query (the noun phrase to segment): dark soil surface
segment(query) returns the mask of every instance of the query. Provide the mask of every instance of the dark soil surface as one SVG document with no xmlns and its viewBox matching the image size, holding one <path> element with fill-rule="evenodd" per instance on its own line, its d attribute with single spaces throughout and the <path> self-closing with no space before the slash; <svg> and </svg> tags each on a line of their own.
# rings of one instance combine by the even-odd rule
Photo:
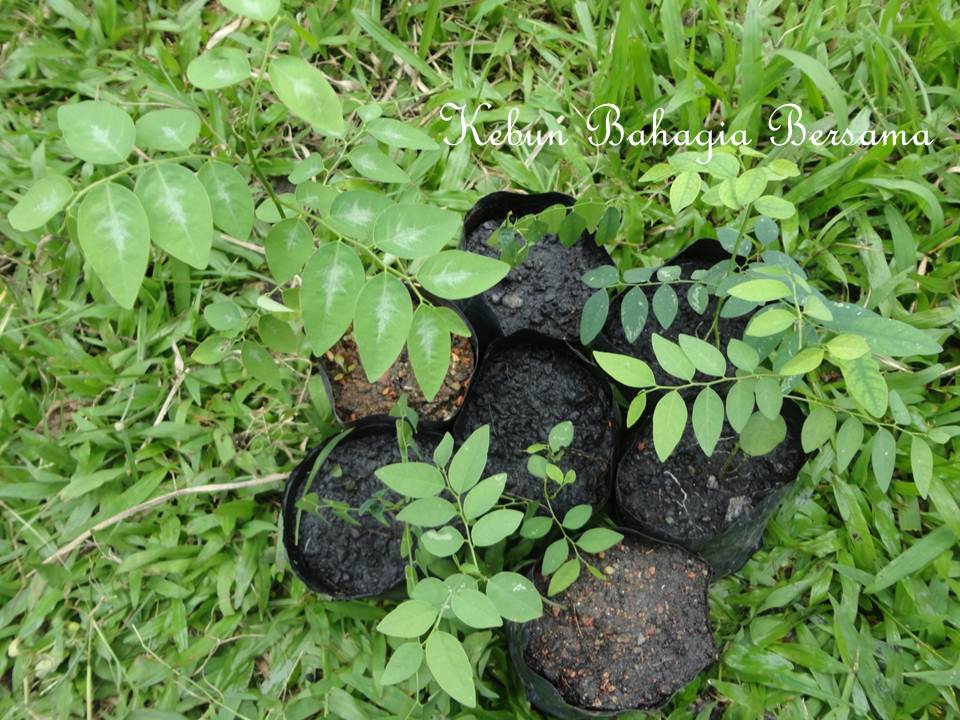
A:
<svg viewBox="0 0 960 720">
<path fill-rule="evenodd" d="M 497 317 L 505 336 L 522 329 L 532 329 L 552 337 L 573 341 L 579 338 L 580 313 L 585 302 L 594 291 L 582 282 L 582 276 L 586 271 L 612 262 L 607 253 L 590 239 L 582 236 L 571 248 L 565 248 L 555 235 L 547 235 L 531 248 L 525 262 L 514 269 L 496 286 L 482 295 Z M 499 250 L 486 244 L 486 240 L 502 224 L 502 220 L 487 220 L 466 237 L 464 245 L 466 250 L 498 259 Z"/>
<path fill-rule="evenodd" d="M 507 492 L 528 499 L 543 500 L 543 481 L 528 473 L 526 448 L 535 443 L 546 442 L 550 428 L 567 419 L 574 424 L 574 441 L 557 464 L 564 470 L 575 469 L 577 481 L 564 488 L 551 504 L 559 513 L 578 504 L 602 504 L 608 496 L 608 479 L 617 440 L 616 417 L 607 385 L 576 358 L 553 347 L 525 342 L 500 348 L 485 359 L 458 421 L 455 435 L 461 441 L 479 426 L 490 423 L 491 437 L 486 474 L 508 472 Z"/>
<path fill-rule="evenodd" d="M 311 486 L 321 504 L 317 514 L 303 511 L 300 516 L 298 543 L 308 572 L 316 576 L 343 596 L 370 595 L 387 591 L 403 580 L 404 564 L 400 551 L 403 524 L 391 522 L 392 516 L 388 513 L 384 516 L 389 524 L 385 525 L 370 513 L 349 513 L 360 526 L 349 523 L 324 504 L 324 500 L 345 503 L 356 510 L 378 492 L 385 502 L 396 502 L 401 499 L 374 476 L 374 472 L 383 465 L 399 462 L 401 458 L 394 432 L 388 429 L 381 433 L 347 437 L 336 447 L 318 471 Z M 422 453 L 431 453 L 436 443 L 421 436 L 417 439 Z"/>
<path fill-rule="evenodd" d="M 332 348 L 320 358 L 320 363 L 331 384 L 335 408 L 342 421 L 349 422 L 365 416 L 388 413 L 403 393 L 407 395 L 409 406 L 425 419 L 440 422 L 448 422 L 460 408 L 475 367 L 475 357 L 470 338 L 452 335 L 450 365 L 446 379 L 435 398 L 429 402 L 424 397 L 415 378 L 406 349 L 390 369 L 375 383 L 368 382 L 359 359 L 358 351 L 352 334 L 347 334 Z"/>
<path fill-rule="evenodd" d="M 741 516 L 747 514 L 772 492 L 795 479 L 806 459 L 797 442 L 791 442 L 791 432 L 800 432 L 788 426 L 788 437 L 767 456 L 750 457 L 738 451 L 723 475 L 722 469 L 730 452 L 737 444 L 737 435 L 726 422 L 712 457 L 706 457 L 697 442 L 689 422 L 679 444 L 665 464 L 660 462 L 653 447 L 651 422 L 645 422 L 634 437 L 622 458 L 618 470 L 616 492 L 620 509 L 647 527 L 677 541 L 686 541 L 714 536 L 724 531 Z"/>
<path fill-rule="evenodd" d="M 598 562 L 608 580 L 602 581 L 585 572 L 572 586 L 555 598 L 562 607 L 552 607 L 529 626 L 524 656 L 531 669 L 553 683 L 567 703 L 584 709 L 612 711 L 647 708 L 661 704 L 715 659 L 716 652 L 707 617 L 706 591 L 710 576 L 708 566 L 685 551 L 669 545 L 656 545 L 628 537 L 619 545 L 606 552 Z M 537 583 L 543 593 L 548 583 L 538 575 Z"/>
<path fill-rule="evenodd" d="M 652 349 L 652 336 L 654 332 L 676 343 L 680 333 L 694 336 L 715 344 L 716 338 L 711 331 L 717 300 L 712 294 L 704 314 L 698 314 L 690 305 L 687 299 L 687 292 L 691 283 L 674 283 L 673 287 L 678 296 L 679 304 L 677 315 L 668 329 L 663 329 L 653 313 L 652 302 L 656 287 L 643 287 L 648 302 L 649 310 L 647 320 L 640 334 L 633 343 L 629 343 L 624 333 L 620 317 L 622 295 L 611 300 L 609 316 L 603 330 L 603 338 L 612 346 L 611 351 L 642 359 L 649 364 L 659 385 L 673 385 L 685 382 L 670 375 L 660 368 Z M 726 346 L 730 338 L 742 339 L 750 315 L 737 318 L 718 318 L 718 326 L 721 342 L 719 347 L 726 358 Z M 689 279 L 695 270 L 708 269 L 713 266 L 714 262 L 687 262 L 681 264 L 681 279 Z M 736 369 L 728 362 L 727 373 L 732 375 Z M 697 372 L 694 379 L 703 380 L 709 378 Z"/>
</svg>

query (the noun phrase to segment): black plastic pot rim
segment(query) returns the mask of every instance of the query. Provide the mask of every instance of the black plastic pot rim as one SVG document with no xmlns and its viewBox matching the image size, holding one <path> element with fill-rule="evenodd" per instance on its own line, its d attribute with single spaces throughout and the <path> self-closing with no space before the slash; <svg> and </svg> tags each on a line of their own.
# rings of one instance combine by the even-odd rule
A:
<svg viewBox="0 0 960 720">
<path fill-rule="evenodd" d="M 463 321 L 470 333 L 469 339 L 474 358 L 474 365 L 471 373 L 465 382 L 468 391 L 479 369 L 481 358 L 481 349 L 477 332 L 468 316 L 461 308 L 451 301 L 435 297 L 429 293 L 421 291 L 422 295 L 434 305 L 448 308 L 455 312 Z M 328 399 L 333 417 L 337 424 L 344 427 L 357 427 L 357 424 L 369 418 L 390 417 L 383 414 L 376 414 L 360 417 L 355 420 L 347 420 L 341 416 L 334 397 L 332 383 L 321 362 L 318 358 L 314 365 L 314 373 L 320 376 Z M 423 417 L 418 417 L 418 429 L 427 432 L 442 432 L 452 429 L 462 407 L 462 403 L 447 420 L 436 420 Z M 465 402 L 466 393 L 463 396 Z"/>
<path fill-rule="evenodd" d="M 310 450 L 304 459 L 291 473 L 285 485 L 281 502 L 282 532 L 282 541 L 292 569 L 310 590 L 328 595 L 337 600 L 348 600 L 382 596 L 390 592 L 395 586 L 378 592 L 364 593 L 346 593 L 309 571 L 304 558 L 297 544 L 296 532 L 299 511 L 295 503 L 309 490 L 303 486 L 309 480 L 313 466 L 323 451 L 337 436 L 333 436 Z M 337 446 L 371 435 L 388 435 L 395 438 L 397 418 L 386 415 L 373 415 L 346 424 Z M 439 432 L 419 427 L 415 437 L 439 437 Z M 392 459 L 384 459 L 384 464 L 392 463 Z"/>
<path fill-rule="evenodd" d="M 531 702 L 545 713 L 566 719 L 581 718 L 604 718 L 615 717 L 624 713 L 649 711 L 661 707 L 670 700 L 673 696 L 717 660 L 716 644 L 714 640 L 714 657 L 700 669 L 683 679 L 675 691 L 660 701 L 635 707 L 612 710 L 590 710 L 569 704 L 562 696 L 559 690 L 548 680 L 530 668 L 524 656 L 530 623 L 522 624 L 507 622 L 505 626 L 508 638 L 508 647 L 513 663 L 522 682 L 526 695 Z M 703 601 L 704 607 L 708 608 L 708 590 L 714 578 L 714 569 L 701 555 L 679 544 L 651 537 L 630 527 L 616 527 L 617 531 L 629 537 L 651 545 L 672 547 L 695 559 L 706 567 L 708 573 L 704 584 Z M 538 703 L 531 695 L 530 681 L 534 677 L 538 679 L 542 689 L 549 688 L 551 704 L 554 709 Z M 705 610 L 703 621 L 713 641 L 713 634 L 709 619 L 709 612 Z M 534 582 L 534 576 L 540 566 L 539 560 L 528 572 L 528 577 Z"/>
</svg>

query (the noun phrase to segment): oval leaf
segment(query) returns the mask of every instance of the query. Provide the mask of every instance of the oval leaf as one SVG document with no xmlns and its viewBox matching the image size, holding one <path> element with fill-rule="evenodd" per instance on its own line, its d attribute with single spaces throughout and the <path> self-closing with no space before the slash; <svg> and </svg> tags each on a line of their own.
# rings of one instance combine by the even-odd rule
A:
<svg viewBox="0 0 960 720">
<path fill-rule="evenodd" d="M 286 283 L 302 270 L 314 249 L 313 238 L 309 226 L 300 218 L 287 218 L 274 225 L 268 234 L 264 244 L 267 263 L 272 275 L 278 284 Z"/>
<path fill-rule="evenodd" d="M 426 290 L 443 299 L 463 299 L 477 295 L 494 286 L 507 275 L 510 269 L 509 265 L 501 261 L 480 255 L 459 250 L 447 250 L 427 258 L 415 276 Z"/>
<path fill-rule="evenodd" d="M 151 166 L 139 176 L 135 186 L 135 193 L 142 203 L 150 223 L 151 238 L 156 245 L 178 259 L 198 269 L 207 267 L 213 236 L 213 224 L 211 204 L 203 185 L 192 172 L 182 166 L 173 164 Z"/>
<path fill-rule="evenodd" d="M 358 297 L 364 282 L 364 269 L 360 260 L 351 248 L 342 243 L 335 242 L 321 246 L 309 260 L 303 272 L 300 296 L 301 309 L 306 334 L 315 354 L 319 355 L 325 352 L 336 343 L 351 324 Z"/>
<path fill-rule="evenodd" d="M 468 707 L 475 707 L 476 703 L 475 689 L 473 679 L 474 672 L 467 655 L 459 641 L 452 635 L 443 631 L 435 631 L 426 640 L 426 659 L 428 668 L 441 688 L 455 700 Z"/>
<path fill-rule="evenodd" d="M 411 259 L 423 257 L 437 253 L 451 240 L 456 237 L 461 225 L 460 217 L 457 213 L 428 205 L 416 204 L 402 204 L 389 207 L 378 216 L 373 231 L 373 242 L 380 248 L 399 257 Z"/>
<path fill-rule="evenodd" d="M 130 116 L 123 110 L 109 103 L 100 101 L 85 101 L 73 104 L 62 105 L 57 112 L 58 125 L 71 152 L 82 160 L 95 164 L 112 164 L 122 162 L 132 151 L 136 137 L 135 125 Z"/>
<path fill-rule="evenodd" d="M 405 285 L 397 278 L 384 272 L 377 275 L 366 282 L 357 299 L 353 327 L 360 358 L 368 380 L 374 383 L 390 368 L 400 355 L 410 330 L 413 318 L 412 302 Z"/>
<path fill-rule="evenodd" d="M 216 90 L 236 84 L 250 78 L 251 70 L 246 54 L 238 49 L 219 46 L 203 53 L 189 63 L 186 74 L 190 83 L 201 90 Z"/>
<path fill-rule="evenodd" d="M 138 119 L 135 125 L 137 143 L 141 148 L 154 150 L 175 152 L 188 150 L 199 135 L 201 122 L 197 114 L 188 110 L 169 108 L 147 113 Z"/>
<path fill-rule="evenodd" d="M 287 56 L 275 58 L 270 65 L 270 84 L 283 104 L 296 116 L 306 121 L 317 131 L 341 137 L 345 128 L 340 100 L 322 73 L 301 58 Z"/>
<path fill-rule="evenodd" d="M 434 399 L 442 386 L 448 372 L 451 353 L 450 333 L 445 324 L 442 312 L 436 308 L 422 303 L 415 312 L 407 341 L 408 355 L 417 381 L 425 398 L 430 402 Z"/>
<path fill-rule="evenodd" d="M 204 187 L 210 200 L 214 224 L 224 232 L 237 239 L 246 240 L 250 235 L 254 221 L 254 202 L 249 186 L 241 174 L 232 167 L 224 163 L 212 161 L 202 166 L 196 176 Z"/>
<path fill-rule="evenodd" d="M 41 227 L 64 207 L 73 194 L 73 189 L 69 181 L 61 175 L 49 174 L 36 182 L 20 199 L 8 215 L 8 220 L 14 229 L 21 232 L 29 231 Z"/>
</svg>

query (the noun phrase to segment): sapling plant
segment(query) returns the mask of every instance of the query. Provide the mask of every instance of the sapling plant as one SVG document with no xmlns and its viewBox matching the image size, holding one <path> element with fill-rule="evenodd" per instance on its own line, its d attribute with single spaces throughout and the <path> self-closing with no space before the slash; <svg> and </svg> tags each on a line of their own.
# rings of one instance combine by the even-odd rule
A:
<svg viewBox="0 0 960 720">
<path fill-rule="evenodd" d="M 542 616 L 544 602 L 533 583 L 521 572 L 532 543 L 558 532 L 562 537 L 550 545 L 541 571 L 551 578 L 548 596 L 557 594 L 576 580 L 582 563 L 601 578 L 603 574 L 587 562 L 582 555 L 604 552 L 622 539 L 621 533 L 600 526 L 581 531 L 594 513 L 589 505 L 570 509 L 561 521 L 553 512 L 549 501 L 563 485 L 575 481 L 575 474 L 561 470 L 557 464 L 573 438 L 573 425 L 567 421 L 552 429 L 545 444 L 529 447 L 531 471 L 544 480 L 544 504 L 548 514 L 540 514 L 541 503 L 517 500 L 504 493 L 507 477 L 504 473 L 484 477 L 490 438 L 489 425 L 480 426 L 455 450 L 452 435 L 446 434 L 433 453 L 432 462 L 403 462 L 381 467 L 376 473 L 383 483 L 404 498 L 396 518 L 407 525 L 403 548 L 408 561 L 407 588 L 409 597 L 383 618 L 376 629 L 396 640 L 380 681 L 384 685 L 403 682 L 416 675 L 424 663 L 443 692 L 467 707 L 475 707 L 477 686 L 481 682 L 466 649 L 485 642 L 483 633 L 507 622 L 524 623 Z M 508 563 L 505 548 L 515 543 L 527 543 L 515 566 Z M 575 558 L 567 560 L 572 547 Z"/>
<path fill-rule="evenodd" d="M 107 97 L 66 102 L 56 112 L 63 138 L 64 174 L 48 173 L 27 190 L 8 216 L 17 232 L 37 231 L 54 223 L 76 242 L 109 299 L 130 310 L 144 292 L 157 293 L 147 273 L 150 258 L 173 265 L 175 278 L 186 287 L 192 273 L 227 265 L 222 253 L 253 250 L 264 255 L 271 286 L 246 301 L 259 316 L 275 321 L 260 339 L 289 352 L 302 332 L 316 356 L 333 348 L 351 327 L 368 381 L 379 379 L 407 348 L 415 376 L 427 400 L 434 399 L 449 369 L 451 334 L 469 335 L 461 318 L 432 298 L 461 299 L 493 287 L 510 267 L 495 259 L 448 248 L 457 242 L 460 214 L 423 201 L 415 184 L 440 158 L 441 148 L 427 131 L 386 116 L 380 104 L 363 105 L 346 114 L 329 78 L 300 54 L 303 29 L 277 2 L 247 0 L 223 5 L 252 23 L 244 33 L 229 34 L 186 66 L 180 97 L 162 96 L 160 103 L 122 106 Z M 252 374 L 276 380 L 284 374 L 250 332 L 255 326 L 235 300 L 224 297 L 208 318 L 212 330 L 192 356 L 197 363 L 216 364 L 241 342 L 243 360 Z M 257 135 L 289 123 L 291 157 L 263 159 Z M 282 175 L 293 192 L 280 192 L 276 175 Z"/>
</svg>

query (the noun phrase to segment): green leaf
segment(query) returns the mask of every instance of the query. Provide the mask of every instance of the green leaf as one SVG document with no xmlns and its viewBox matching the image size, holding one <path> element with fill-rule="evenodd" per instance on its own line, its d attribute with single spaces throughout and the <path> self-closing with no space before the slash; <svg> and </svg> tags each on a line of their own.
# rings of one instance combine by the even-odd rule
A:
<svg viewBox="0 0 960 720">
<path fill-rule="evenodd" d="M 489 425 L 483 425 L 474 430 L 456 452 L 451 462 L 448 475 L 450 480 L 451 488 L 457 493 L 465 492 L 474 486 L 480 478 L 486 466 L 489 445 L 490 431 Z"/>
<path fill-rule="evenodd" d="M 618 269 L 612 265 L 603 265 L 587 271 L 583 275 L 582 280 L 587 286 L 596 289 L 604 289 L 612 287 L 618 284 L 620 280 L 620 275 Z"/>
<path fill-rule="evenodd" d="M 766 417 L 772 420 L 776 418 L 780 413 L 782 405 L 783 397 L 779 382 L 776 378 L 769 376 L 765 376 L 756 379 L 754 387 L 756 399 L 757 409 Z"/>
<path fill-rule="evenodd" d="M 149 254 L 150 226 L 145 212 L 137 196 L 131 191 L 116 183 L 107 183 L 93 187 L 86 195 L 79 208 L 77 226 L 78 240 L 85 257 L 108 292 L 118 304 L 127 309 L 132 308 L 145 275 Z"/>
<path fill-rule="evenodd" d="M 855 360 L 870 352 L 870 348 L 865 339 L 859 335 L 849 334 L 842 334 L 835 337 L 826 343 L 826 347 L 831 356 L 840 360 Z"/>
<path fill-rule="evenodd" d="M 915 355 L 930 355 L 940 353 L 943 348 L 923 331 L 904 322 L 883 317 L 861 306 L 847 303 L 832 303 L 828 304 L 833 318 L 822 322 L 823 326 L 838 333 L 852 333 L 862 336 L 868 343 L 873 352 L 896 357 Z"/>
<path fill-rule="evenodd" d="M 771 218 L 784 220 L 792 217 L 796 212 L 795 206 L 789 201 L 777 196 L 769 195 L 764 195 L 756 200 L 754 204 L 756 211 Z"/>
<path fill-rule="evenodd" d="M 687 298 L 689 306 L 698 314 L 703 314 L 708 306 L 709 302 L 709 294 L 707 288 L 703 285 L 698 283 L 696 284 L 691 284 L 687 292 Z"/>
<path fill-rule="evenodd" d="M 246 240 L 250 235 L 254 221 L 254 202 L 249 186 L 241 174 L 232 167 L 224 163 L 211 161 L 202 166 L 196 175 L 204 187 L 210 200 L 214 224 L 224 232 L 237 239 Z"/>
<path fill-rule="evenodd" d="M 149 221 L 151 238 L 154 244 L 178 259 L 198 269 L 203 269 L 207 266 L 213 238 L 213 220 L 210 200 L 203 185 L 191 171 L 177 164 L 164 164 L 151 167 L 142 172 L 136 182 L 134 191 L 141 202 Z"/>
<path fill-rule="evenodd" d="M 316 131 L 338 137 L 343 135 L 345 128 L 340 100 L 322 73 L 304 60 L 297 57 L 283 56 L 271 60 L 269 71 L 269 78 L 271 86 L 282 103 L 297 117 L 309 123 Z"/>
<path fill-rule="evenodd" d="M 756 412 L 749 418 L 740 435 L 740 445 L 743 452 L 751 456 L 759 456 L 766 455 L 778 446 L 786 438 L 786 423 L 780 415 L 772 419 L 765 417 L 762 413 Z"/>
<path fill-rule="evenodd" d="M 919 494 L 924 500 L 928 496 L 933 473 L 933 455 L 930 447 L 922 437 L 915 435 L 911 438 L 910 458 L 913 478 Z"/>
<path fill-rule="evenodd" d="M 507 263 L 480 255 L 458 250 L 447 250 L 427 258 L 415 276 L 427 291 L 441 298 L 452 300 L 468 298 L 481 293 L 494 286 L 504 278 L 511 268 Z"/>
<path fill-rule="evenodd" d="M 621 322 L 627 342 L 633 343 L 640 335 L 647 320 L 649 309 L 648 300 L 642 288 L 634 287 L 626 292 L 621 301 Z"/>
<path fill-rule="evenodd" d="M 672 286 L 665 284 L 661 284 L 657 289 L 654 294 L 652 301 L 652 306 L 654 315 L 663 329 L 669 329 L 676 317 L 679 306 L 679 301 L 676 293 Z"/>
<path fill-rule="evenodd" d="M 274 361 L 271 355 L 260 345 L 251 341 L 243 342 L 241 350 L 241 359 L 244 366 L 254 378 L 273 388 L 282 388 L 282 381 L 285 375 Z"/>
<path fill-rule="evenodd" d="M 362 145 L 353 149 L 347 156 L 350 165 L 362 176 L 378 182 L 389 183 L 410 183 L 410 176 L 402 169 L 386 155 L 371 145 Z"/>
<path fill-rule="evenodd" d="M 566 589 L 579 577 L 581 566 L 580 558 L 574 558 L 564 563 L 552 576 L 549 584 L 547 593 L 548 597 L 552 597 Z"/>
<path fill-rule="evenodd" d="M 583 533 L 579 538 L 576 543 L 580 549 L 593 554 L 604 552 L 618 543 L 623 539 L 623 534 L 607 528 L 592 528 Z"/>
<path fill-rule="evenodd" d="M 189 63 L 186 74 L 190 83 L 201 90 L 218 90 L 241 82 L 251 77 L 251 70 L 246 54 L 238 49 L 218 46 L 203 53 Z"/>
<path fill-rule="evenodd" d="M 49 174 L 33 184 L 10 211 L 8 215 L 8 221 L 15 230 L 25 232 L 39 228 L 44 225 L 62 209 L 73 195 L 73 189 L 69 181 L 61 175 Z"/>
<path fill-rule="evenodd" d="M 574 427 L 571 421 L 563 421 L 553 426 L 549 432 L 548 437 L 548 445 L 551 451 L 555 453 L 565 448 L 569 447 L 573 440 L 574 434 Z"/>
<path fill-rule="evenodd" d="M 892 434 L 885 428 L 880 427 L 875 433 L 872 445 L 871 456 L 871 463 L 878 485 L 883 492 L 887 491 L 891 481 L 896 459 L 896 443 Z"/>
<path fill-rule="evenodd" d="M 214 330 L 221 331 L 239 330 L 246 321 L 246 315 L 237 303 L 229 299 L 207 305 L 203 312 L 203 316 Z"/>
<path fill-rule="evenodd" d="M 169 108 L 149 112 L 139 118 L 135 125 L 137 145 L 143 149 L 174 152 L 187 151 L 200 134 L 201 120 L 197 114 L 189 110 Z"/>
<path fill-rule="evenodd" d="M 827 68 L 817 59 L 796 50 L 788 49 L 780 49 L 775 52 L 790 62 L 801 72 L 808 77 L 811 83 L 827 100 L 835 116 L 834 120 L 838 128 L 843 129 L 847 127 L 848 109 L 844 92 Z"/>
<path fill-rule="evenodd" d="M 425 132 L 406 123 L 395 119 L 387 118 L 377 118 L 366 124 L 366 131 L 379 141 L 391 147 L 420 150 L 439 150 L 440 146 Z"/>
<path fill-rule="evenodd" d="M 504 619 L 519 623 L 529 622 L 539 617 L 543 614 L 542 599 L 531 581 L 527 578 L 514 572 L 499 572 L 488 581 L 484 592 L 494 604 L 498 612 Z"/>
<path fill-rule="evenodd" d="M 552 518 L 541 516 L 535 516 L 527 519 L 521 526 L 520 533 L 522 537 L 530 539 L 539 539 L 545 537 L 553 527 L 553 522 Z"/>
<path fill-rule="evenodd" d="M 58 108 L 57 117 L 58 125 L 71 152 L 80 159 L 93 164 L 114 164 L 124 161 L 133 149 L 136 137 L 135 125 L 130 116 L 123 110 L 109 103 L 100 101 L 84 101 L 78 103 L 62 105 Z"/>
<path fill-rule="evenodd" d="M 475 546 L 484 547 L 496 544 L 514 532 L 520 525 L 523 519 L 523 513 L 517 510 L 509 509 L 499 509 L 480 517 L 471 529 L 471 538 Z"/>
<path fill-rule="evenodd" d="M 762 245 L 767 246 L 775 242 L 779 236 L 779 229 L 776 223 L 771 219 L 765 216 L 761 216 L 756 219 L 753 232 Z"/>
<path fill-rule="evenodd" d="M 437 495 L 444 487 L 443 477 L 439 470 L 433 465 L 421 462 L 404 462 L 387 465 L 379 468 L 375 474 L 383 483 L 396 492 L 406 497 L 413 498 L 423 498 Z"/>
<path fill-rule="evenodd" d="M 843 472 L 856 454 L 860 451 L 864 435 L 864 428 L 860 420 L 851 415 L 842 424 L 835 438 L 837 471 Z"/>
<path fill-rule="evenodd" d="M 753 347 L 738 339 L 732 338 L 729 342 L 727 348 L 727 354 L 732 364 L 741 370 L 748 372 L 753 372 L 759 364 L 760 359 L 758 353 Z"/>
<path fill-rule="evenodd" d="M 637 394 L 629 404 L 627 416 L 627 426 L 631 427 L 638 421 L 646 407 L 647 394 L 644 392 Z"/>
<path fill-rule="evenodd" d="M 352 248 L 342 243 L 334 242 L 321 246 L 309 260 L 303 272 L 300 299 L 305 331 L 314 353 L 320 355 L 332 347 L 349 327 L 353 319 L 358 297 L 364 286 L 364 267 Z"/>
<path fill-rule="evenodd" d="M 408 600 L 403 602 L 383 618 L 376 627 L 377 631 L 389 636 L 403 638 L 414 638 L 418 637 L 431 628 L 437 617 L 438 611 L 434 606 L 420 600 Z"/>
<path fill-rule="evenodd" d="M 663 370 L 677 378 L 689 381 L 694 377 L 695 368 L 680 346 L 658 334 L 654 333 L 651 339 L 652 347 L 657 360 Z"/>
<path fill-rule="evenodd" d="M 297 185 L 307 182 L 323 171 L 324 167 L 324 161 L 321 153 L 313 153 L 301 160 L 294 162 L 292 169 L 287 178 L 290 183 Z M 300 200 L 299 189 L 298 187 L 298 201 Z"/>
<path fill-rule="evenodd" d="M 915 576 L 924 568 L 944 553 L 954 548 L 957 539 L 949 527 L 941 526 L 922 537 L 878 572 L 873 581 L 863 591 L 869 594 L 874 594 L 888 587 L 909 576 Z"/>
<path fill-rule="evenodd" d="M 773 335 L 784 331 L 796 322 L 796 315 L 782 308 L 773 307 L 762 311 L 754 316 L 750 321 L 745 331 L 746 336 L 764 337 Z"/>
<path fill-rule="evenodd" d="M 824 355 L 824 350 L 820 347 L 808 347 L 800 352 L 788 361 L 780 370 L 780 375 L 786 376 L 803 375 L 814 370 L 819 367 L 822 362 Z"/>
<path fill-rule="evenodd" d="M 881 418 L 885 413 L 888 405 L 889 395 L 886 382 L 880 371 L 876 362 L 869 354 L 856 359 L 845 361 L 837 361 L 847 385 L 847 391 L 869 414 L 876 418 Z"/>
<path fill-rule="evenodd" d="M 828 408 L 821 406 L 816 406 L 804 421 L 801 433 L 801 442 L 804 452 L 810 453 L 819 448 L 831 438 L 836 428 L 837 420 L 835 413 Z"/>
<path fill-rule="evenodd" d="M 474 672 L 467 655 L 459 641 L 451 634 L 438 630 L 431 634 L 426 640 L 426 659 L 428 668 L 441 688 L 453 699 L 468 707 L 472 708 L 476 706 L 476 699 L 473 678 Z"/>
<path fill-rule="evenodd" d="M 604 326 L 609 312 L 609 297 L 605 288 L 595 291 L 584 304 L 581 313 L 579 331 L 581 344 L 586 346 L 593 342 Z"/>
<path fill-rule="evenodd" d="M 725 401 L 725 406 L 729 423 L 735 432 L 741 433 L 753 413 L 754 403 L 754 382 L 740 380 L 734 383 L 728 392 Z"/>
<path fill-rule="evenodd" d="M 479 517 L 493 508 L 503 494 L 507 478 L 507 473 L 499 473 L 481 481 L 471 488 L 463 501 L 463 510 L 465 519 L 472 520 Z"/>
<path fill-rule="evenodd" d="M 671 184 L 669 192 L 669 199 L 672 212 L 676 214 L 693 203 L 696 199 L 700 192 L 701 186 L 701 180 L 698 173 L 691 171 L 685 171 L 678 174 L 674 179 Z"/>
<path fill-rule="evenodd" d="M 792 292 L 786 284 L 778 280 L 772 279 L 751 279 L 735 285 L 728 290 L 729 295 L 746 301 L 760 303 L 768 302 L 792 296 Z"/>
<path fill-rule="evenodd" d="M 629 387 L 648 387 L 655 385 L 655 379 L 651 370 L 645 362 L 639 359 L 624 355 L 599 351 L 594 351 L 593 355 L 599 366 L 616 381 Z"/>
<path fill-rule="evenodd" d="M 353 324 L 353 331 L 362 364 L 368 381 L 374 382 L 384 375 L 398 358 L 404 346 L 412 324 L 413 316 L 412 303 L 407 289 L 401 280 L 383 271 L 368 280 L 358 296 Z"/>
<path fill-rule="evenodd" d="M 379 680 L 380 685 L 386 686 L 395 684 L 406 680 L 417 672 L 423 662 L 423 651 L 420 643 L 411 641 L 404 643 L 394 650 Z"/>
<path fill-rule="evenodd" d="M 679 345 L 683 352 L 698 371 L 704 374 L 719 377 L 725 376 L 726 370 L 726 361 L 722 353 L 710 343 L 690 335 L 679 334 L 678 339 Z"/>
<path fill-rule="evenodd" d="M 367 243 L 373 239 L 377 220 L 379 216 L 395 204 L 383 193 L 366 190 L 348 190 L 337 195 L 330 206 L 328 222 L 335 231 L 347 237 Z"/>
<path fill-rule="evenodd" d="M 438 529 L 425 530 L 420 536 L 421 544 L 432 554 L 440 558 L 452 556 L 462 547 L 465 541 L 459 530 L 455 527 L 448 525 Z"/>
<path fill-rule="evenodd" d="M 261 22 L 268 22 L 276 16 L 280 9 L 281 4 L 281 0 L 221 0 L 221 4 L 229 10 L 239 15 Z"/>
<path fill-rule="evenodd" d="M 415 500 L 401 510 L 397 516 L 397 520 L 419 527 L 428 528 L 441 526 L 448 522 L 456 513 L 455 507 L 448 501 L 442 498 L 435 497 L 425 497 Z"/>
<path fill-rule="evenodd" d="M 546 550 L 543 557 L 541 569 L 543 575 L 549 575 L 555 572 L 567 559 L 569 555 L 569 545 L 566 538 L 560 538 L 549 545 Z"/>
<path fill-rule="evenodd" d="M 313 236 L 308 225 L 300 218 L 287 218 L 274 225 L 268 234 L 264 244 L 267 263 L 274 280 L 279 284 L 285 284 L 301 271 L 314 250 Z"/>
<path fill-rule="evenodd" d="M 740 206 L 745 206 L 756 201 L 762 195 L 767 183 L 767 178 L 763 169 L 759 168 L 755 168 L 745 172 L 736 179 L 735 186 L 735 191 L 737 200 Z"/>
<path fill-rule="evenodd" d="M 441 440 L 436 447 L 433 453 L 433 460 L 436 465 L 442 468 L 448 464 L 452 455 L 454 442 L 452 435 L 448 432 L 445 432 Z"/>
<path fill-rule="evenodd" d="M 427 205 L 413 204 L 402 204 L 388 206 L 377 218 L 373 231 L 373 240 L 378 247 L 385 251 L 402 258 L 419 258 L 437 253 L 450 241 L 456 237 L 461 225 L 460 216 L 454 212 Z"/>
<path fill-rule="evenodd" d="M 562 523 L 563 527 L 569 530 L 577 530 L 584 526 L 589 520 L 593 512 L 592 506 L 587 504 L 576 505 L 565 513 Z"/>
<path fill-rule="evenodd" d="M 450 334 L 446 326 L 440 309 L 421 303 L 414 314 L 407 342 L 409 358 L 418 383 L 426 399 L 431 402 L 440 390 L 447 375 L 451 353 Z"/>
<path fill-rule="evenodd" d="M 711 456 L 722 433 L 724 417 L 724 404 L 719 395 L 711 387 L 704 387 L 699 393 L 693 404 L 692 413 L 692 424 L 695 436 L 701 448 L 707 457 Z"/>
<path fill-rule="evenodd" d="M 686 405 L 679 392 L 672 390 L 664 395 L 658 402 L 654 410 L 653 421 L 653 440 L 655 449 L 660 462 L 664 462 L 674 450 L 682 437 L 688 416 Z"/>
<path fill-rule="evenodd" d="M 454 595 L 451 604 L 451 608 L 456 617 L 468 626 L 477 629 L 483 629 L 497 627 L 501 627 L 503 623 L 500 615 L 492 601 L 484 594 L 475 589 L 465 588 Z"/>
</svg>

